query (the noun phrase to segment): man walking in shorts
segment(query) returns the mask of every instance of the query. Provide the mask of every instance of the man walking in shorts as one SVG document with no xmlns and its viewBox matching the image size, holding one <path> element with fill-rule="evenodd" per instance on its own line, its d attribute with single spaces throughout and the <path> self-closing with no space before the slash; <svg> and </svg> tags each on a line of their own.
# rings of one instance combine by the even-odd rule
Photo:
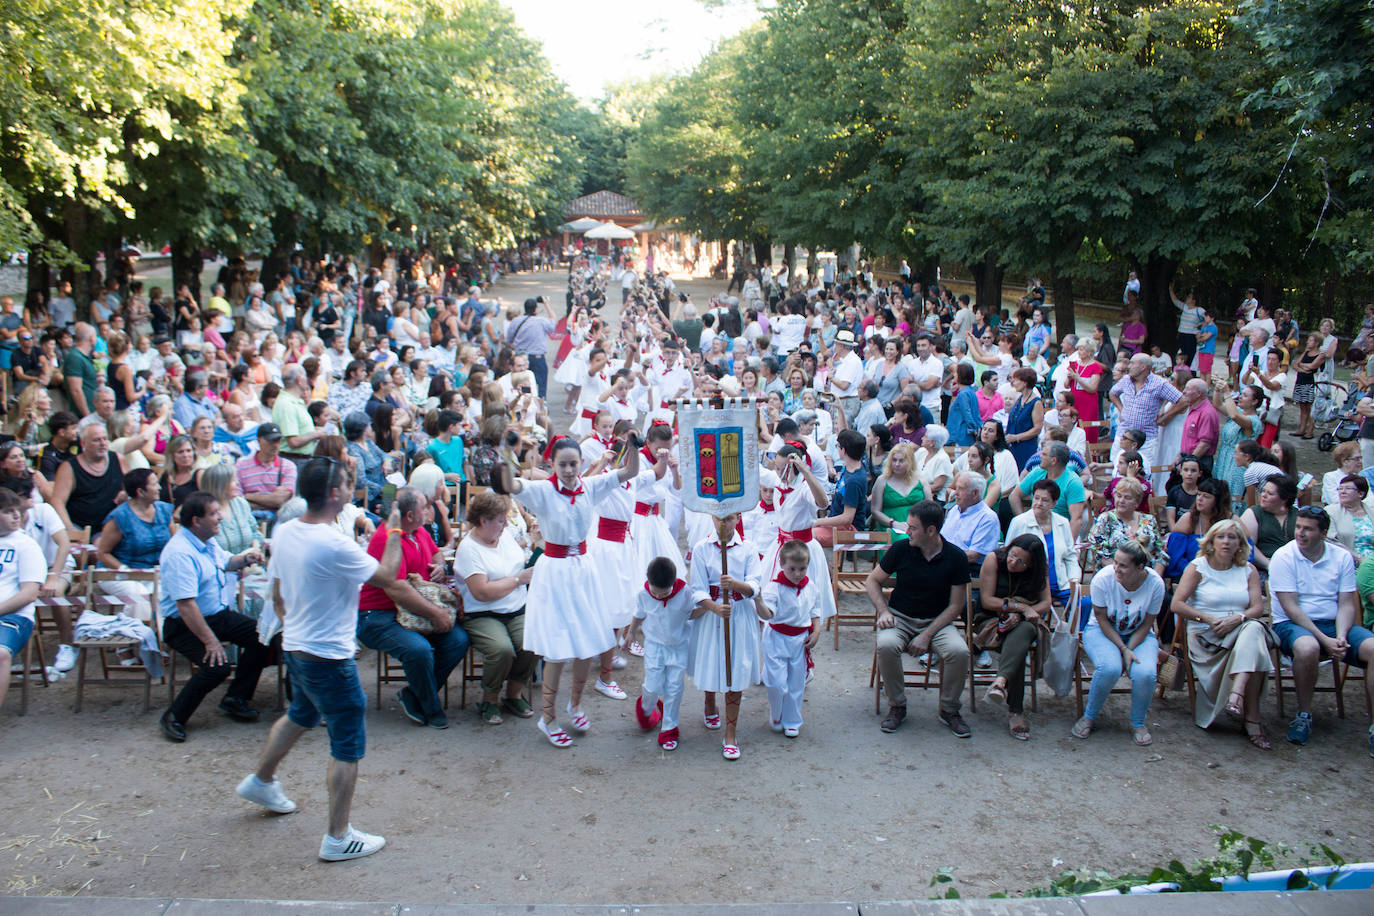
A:
<svg viewBox="0 0 1374 916">
<path fill-rule="evenodd" d="M 276 613 L 283 618 L 283 648 L 293 687 L 293 704 L 271 730 L 257 769 L 239 784 L 237 794 L 278 814 L 290 814 L 298 807 L 285 794 L 275 776 L 278 766 L 302 735 L 325 719 L 332 751 L 327 780 L 330 801 L 328 832 L 323 836 L 319 857 L 330 862 L 369 856 L 385 846 L 385 838 L 356 830 L 348 820 L 359 766 L 365 750 L 365 699 L 354 660 L 359 590 L 364 583 L 381 588 L 394 581 L 402 559 L 400 518 L 393 506 L 380 563 L 330 525 L 349 496 L 343 465 L 329 458 L 315 458 L 302 465 L 298 479 L 299 492 L 308 505 L 304 515 L 274 529 L 268 570 Z"/>
</svg>

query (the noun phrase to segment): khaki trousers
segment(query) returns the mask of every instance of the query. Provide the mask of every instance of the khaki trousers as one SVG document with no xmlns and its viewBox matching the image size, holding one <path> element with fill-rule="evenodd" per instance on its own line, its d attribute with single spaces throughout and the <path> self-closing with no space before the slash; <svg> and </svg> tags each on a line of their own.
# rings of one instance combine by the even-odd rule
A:
<svg viewBox="0 0 1374 916">
<path fill-rule="evenodd" d="M 876 643 L 878 667 L 881 673 L 888 702 L 892 707 L 906 707 L 906 700 L 902 657 L 911 641 L 923 632 L 933 621 L 908 618 L 894 612 L 895 626 L 877 631 Z M 965 638 L 956 625 L 950 624 L 937 631 L 931 641 L 931 651 L 941 659 L 942 667 L 940 694 L 940 711 L 948 714 L 960 711 L 962 691 L 968 677 L 970 657 Z"/>
</svg>

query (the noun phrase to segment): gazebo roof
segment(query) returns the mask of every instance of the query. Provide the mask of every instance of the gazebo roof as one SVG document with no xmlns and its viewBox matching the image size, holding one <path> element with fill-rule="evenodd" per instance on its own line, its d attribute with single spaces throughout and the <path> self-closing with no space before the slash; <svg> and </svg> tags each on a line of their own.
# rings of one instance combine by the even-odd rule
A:
<svg viewBox="0 0 1374 916">
<path fill-rule="evenodd" d="M 636 202 L 627 196 L 608 190 L 602 190 L 575 199 L 567 204 L 564 215 L 570 220 L 580 217 L 588 216 L 600 219 L 622 218 L 642 219 L 643 215 Z"/>
</svg>

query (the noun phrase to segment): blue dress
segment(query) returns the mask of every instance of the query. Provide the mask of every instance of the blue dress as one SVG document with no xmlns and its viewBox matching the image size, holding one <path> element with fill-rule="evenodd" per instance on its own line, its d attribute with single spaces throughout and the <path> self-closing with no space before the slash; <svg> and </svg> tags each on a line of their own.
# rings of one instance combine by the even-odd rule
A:
<svg viewBox="0 0 1374 916">
<path fill-rule="evenodd" d="M 127 500 L 111 512 L 105 521 L 114 521 L 121 532 L 121 539 L 112 552 L 123 565 L 138 569 L 151 569 L 159 564 L 161 552 L 170 537 L 170 524 L 173 513 L 173 505 L 159 501 L 154 503 L 154 520 L 151 524 L 139 518 Z"/>
<path fill-rule="evenodd" d="M 1008 408 L 1008 419 L 1005 432 L 1009 435 L 1025 433 L 1031 430 L 1034 424 L 1033 412 L 1036 404 L 1040 399 L 1038 395 L 1023 404 L 1019 399 Z M 1008 442 L 1008 449 L 1014 457 L 1019 470 L 1024 470 L 1029 459 L 1038 452 L 1039 442 L 1035 436 L 1024 441 Z"/>
</svg>

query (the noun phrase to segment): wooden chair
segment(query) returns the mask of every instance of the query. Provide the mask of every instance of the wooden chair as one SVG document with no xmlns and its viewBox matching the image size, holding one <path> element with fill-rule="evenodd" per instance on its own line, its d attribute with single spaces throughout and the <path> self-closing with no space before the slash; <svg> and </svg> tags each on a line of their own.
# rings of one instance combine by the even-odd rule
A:
<svg viewBox="0 0 1374 916">
<path fill-rule="evenodd" d="M 86 673 L 89 658 L 93 653 L 98 659 L 101 670 L 101 683 L 113 687 L 142 687 L 144 692 L 143 712 L 148 712 L 151 707 L 152 674 L 140 660 L 128 665 L 122 665 L 116 656 L 112 663 L 111 654 L 123 650 L 136 652 L 142 643 L 136 637 L 112 636 L 102 638 L 74 640 L 74 647 L 80 651 L 74 711 L 79 713 L 82 709 L 87 678 Z M 87 569 L 85 608 L 102 613 L 118 613 L 126 605 L 122 598 L 103 593 L 99 583 L 110 581 L 150 582 L 152 590 L 149 600 L 153 609 L 153 626 L 160 633 L 157 614 L 159 570 L 153 569 L 92 569 Z"/>
<path fill-rule="evenodd" d="M 1334 694 L 1336 703 L 1338 718 L 1345 718 L 1344 691 L 1344 663 L 1338 663 L 1329 658 L 1323 657 L 1319 662 L 1317 681 L 1313 689 L 1315 694 Z M 1296 692 L 1296 682 L 1290 656 L 1283 655 L 1275 646 L 1271 651 L 1274 668 L 1275 691 L 1279 716 L 1285 719 L 1284 689 Z M 1329 669 L 1332 675 L 1330 687 L 1321 686 L 1321 669 Z"/>
<path fill-rule="evenodd" d="M 970 701 L 970 712 L 976 712 L 976 692 L 979 687 L 990 687 L 999 675 L 996 667 L 989 669 L 978 669 L 975 663 L 980 650 L 973 643 L 974 622 L 978 614 L 973 599 L 974 589 L 970 585 L 967 594 L 964 623 L 965 636 L 970 655 L 969 673 Z M 1026 658 L 1024 677 L 1029 689 L 1032 711 L 1038 712 L 1038 702 L 1037 673 L 1040 669 L 1039 660 L 1041 649 L 1040 640 L 1036 644 Z"/>
<path fill-rule="evenodd" d="M 382 689 L 384 684 L 388 685 L 398 683 L 404 685 L 408 682 L 401 663 L 381 650 L 375 650 L 377 655 L 376 676 L 376 707 L 379 711 L 382 707 Z M 449 686 L 446 681 L 442 686 L 443 706 L 446 710 L 449 706 Z M 465 654 L 464 669 L 466 675 L 467 656 Z M 466 686 L 466 680 L 461 687 L 465 692 Z"/>
<path fill-rule="evenodd" d="M 1176 613 L 1173 639 L 1166 650 L 1177 658 L 1188 695 L 1190 712 L 1195 714 L 1196 708 L 1197 684 L 1189 654 L 1187 622 L 1182 615 Z M 1157 685 L 1156 696 L 1161 698 L 1169 687 L 1161 677 Z"/>
<path fill-rule="evenodd" d="M 1075 605 L 1072 619 L 1080 639 L 1074 677 L 1074 690 L 1078 717 L 1082 716 L 1085 709 L 1085 685 L 1090 684 L 1093 672 L 1090 659 L 1082 643 L 1081 637 L 1083 629 L 1081 610 Z M 1128 672 L 1123 672 L 1116 685 L 1111 690 L 1109 695 L 1131 695 L 1132 689 Z M 1087 591 L 1091 577 L 1087 572 L 1085 567 L 1083 591 Z M 1119 685 L 1122 680 L 1127 681 L 1125 686 Z"/>
<path fill-rule="evenodd" d="M 461 524 L 458 520 L 459 516 L 457 512 L 457 488 L 455 488 L 454 499 L 455 499 L 454 508 L 450 515 L 450 523 L 459 530 L 461 535 L 465 535 L 471 530 L 471 526 L 468 522 L 468 509 L 473 499 L 480 493 L 491 492 L 491 488 L 475 485 L 469 482 L 466 486 L 461 515 Z"/>
<path fill-rule="evenodd" d="M 484 675 L 484 656 L 474 648 L 469 648 L 463 659 L 460 682 L 460 709 L 465 709 L 469 684 L 474 684 L 480 685 Z M 533 682 L 525 684 L 524 698 L 533 705 Z"/>
<path fill-rule="evenodd" d="M 50 684 L 43 655 L 43 649 L 36 625 L 20 657 L 11 659 L 11 688 L 17 682 L 20 692 L 19 716 L 27 715 L 30 682 L 36 674 L 45 688 Z M 37 647 L 38 662 L 35 667 L 32 658 L 35 646 Z"/>
<path fill-rule="evenodd" d="M 942 659 L 932 648 L 929 652 L 930 664 L 922 665 L 904 650 L 903 657 L 903 686 L 924 689 L 938 689 L 942 686 L 944 673 Z M 875 643 L 871 665 L 870 683 L 874 690 L 875 714 L 880 713 L 883 693 L 882 675 L 877 663 L 877 651 Z M 965 638 L 966 644 L 968 639 L 967 631 L 964 627 L 964 619 L 957 618 L 952 625 L 965 630 Z M 968 612 L 968 603 L 972 591 L 970 587 L 966 593 L 965 618 Z M 940 672 L 939 679 L 932 680 L 932 671 L 937 668 Z M 969 658 L 971 672 L 973 659 Z M 973 712 L 972 701 L 970 708 Z"/>
<path fill-rule="evenodd" d="M 889 531 L 862 531 L 834 529 L 833 534 L 834 539 L 831 557 L 831 576 L 836 612 L 832 622 L 834 633 L 834 649 L 839 650 L 839 631 L 842 626 L 857 626 L 873 628 L 875 624 L 875 615 L 870 607 L 859 612 L 843 610 L 842 598 L 847 595 L 866 599 L 865 583 L 870 570 L 857 570 L 859 554 L 867 552 L 875 567 L 882 553 L 891 545 L 891 535 Z M 843 562 L 846 555 L 854 557 L 856 561 L 852 571 L 843 571 Z"/>
<path fill-rule="evenodd" d="M 1362 687 L 1369 677 L 1367 669 L 1342 662 L 1341 667 L 1341 686 L 1354 682 L 1360 683 Z M 1365 695 L 1367 710 L 1370 716 L 1374 719 L 1374 705 L 1371 705 L 1367 691 Z"/>
</svg>

